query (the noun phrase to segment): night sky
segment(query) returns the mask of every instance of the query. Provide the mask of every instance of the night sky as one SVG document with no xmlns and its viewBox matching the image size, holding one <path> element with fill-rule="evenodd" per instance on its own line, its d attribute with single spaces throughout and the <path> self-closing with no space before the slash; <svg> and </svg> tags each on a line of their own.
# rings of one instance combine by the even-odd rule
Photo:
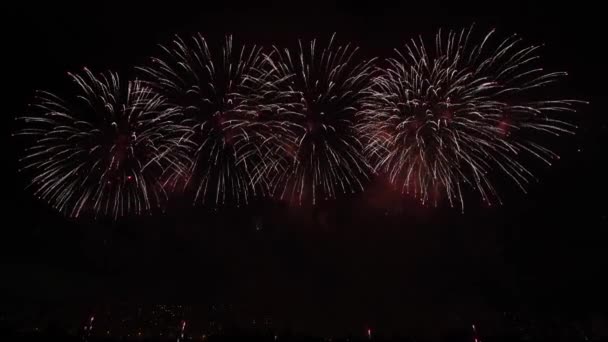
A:
<svg viewBox="0 0 608 342">
<path fill-rule="evenodd" d="M 514 1 L 492 5 L 397 5 L 375 1 L 354 7 L 350 2 L 275 6 L 259 4 L 218 6 L 169 3 L 117 5 L 101 2 L 75 6 L 19 4 L 2 11 L 3 99 L 2 131 L 4 150 L 3 222 L 0 231 L 0 302 L 11 308 L 26 303 L 51 308 L 59 305 L 76 315 L 93 310 L 99 303 L 181 303 L 200 306 L 227 305 L 237 318 L 271 317 L 276 327 L 318 335 L 360 333 L 368 326 L 386 333 L 420 332 L 424 334 L 470 326 L 473 321 L 491 331 L 508 311 L 530 316 L 556 316 L 585 320 L 593 316 L 608 317 L 608 254 L 608 183 L 605 55 L 601 53 L 605 20 L 600 9 L 576 3 L 530 5 Z M 465 213 L 447 207 L 429 208 L 394 193 L 378 178 L 362 193 L 325 202 L 315 207 L 296 207 L 260 199 L 245 208 L 225 208 L 215 211 L 177 201 L 166 215 L 91 223 L 68 221 L 31 196 L 24 177 L 17 173 L 19 143 L 9 135 L 16 128 L 12 118 L 23 113 L 37 88 L 60 92 L 71 88 L 66 73 L 86 66 L 95 71 L 116 70 L 126 77 L 134 76 L 133 65 L 140 65 L 159 51 L 157 44 L 168 42 L 173 35 L 200 32 L 213 41 L 231 32 L 239 42 L 295 47 L 298 38 L 327 40 L 336 31 L 339 42 L 354 41 L 365 55 L 385 57 L 411 37 L 434 34 L 438 28 L 461 29 L 475 22 L 478 34 L 496 27 L 501 38 L 517 32 L 530 44 L 546 43 L 541 53 L 546 70 L 570 72 L 558 92 L 592 102 L 581 108 L 572 120 L 579 125 L 578 134 L 552 144 L 562 157 L 552 168 L 533 163 L 538 180 L 525 195 L 509 182 L 499 183 L 505 205 L 489 208 L 472 196 L 467 199 Z"/>
</svg>

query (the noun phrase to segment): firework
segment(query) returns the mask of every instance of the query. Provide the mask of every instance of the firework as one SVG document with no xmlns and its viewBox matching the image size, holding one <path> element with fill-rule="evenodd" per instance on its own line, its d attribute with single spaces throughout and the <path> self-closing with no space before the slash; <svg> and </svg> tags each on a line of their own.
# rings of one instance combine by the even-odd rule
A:
<svg viewBox="0 0 608 342">
<path fill-rule="evenodd" d="M 494 41 L 492 31 L 477 45 L 472 45 L 471 28 L 457 32 L 451 31 L 446 35 L 436 34 L 434 48 L 429 50 L 422 39 L 410 41 L 402 50 L 396 49 L 396 57 L 386 60 L 386 66 L 374 80 L 373 95 L 361 113 L 362 123 L 357 127 L 368 143 L 366 152 L 376 171 L 383 172 L 393 184 L 403 192 L 412 193 L 423 201 L 437 203 L 439 198 L 445 197 L 453 207 L 456 203 L 464 209 L 463 191 L 467 186 L 477 192 L 487 204 L 500 200 L 492 180 L 496 174 L 505 175 L 525 191 L 526 184 L 535 177 L 526 164 L 526 154 L 549 164 L 558 156 L 539 142 L 542 134 L 557 136 L 564 133 L 571 134 L 575 128 L 559 113 L 572 112 L 577 101 L 548 98 L 538 90 L 560 79 L 566 74 L 562 72 L 548 73 L 536 65 L 538 58 L 538 46 L 523 46 L 520 38 L 515 35 L 501 41 Z"/>
<path fill-rule="evenodd" d="M 151 65 L 140 68 L 152 87 L 168 98 L 172 104 L 180 108 L 187 118 L 185 123 L 189 128 L 188 140 L 193 142 L 189 175 L 182 185 L 194 189 L 194 201 L 216 205 L 229 203 L 238 205 L 247 203 L 249 198 L 259 192 L 263 192 L 253 175 L 263 162 L 263 144 L 259 142 L 257 131 L 261 125 L 258 121 L 260 107 L 265 101 L 268 75 L 264 69 L 267 60 L 263 57 L 261 48 L 242 46 L 239 50 L 233 49 L 232 36 L 227 36 L 221 49 L 212 53 L 205 39 L 199 34 L 188 40 L 176 37 L 174 41 L 163 49 L 162 57 L 152 59 Z"/>
<path fill-rule="evenodd" d="M 302 204 L 306 200 L 316 204 L 318 198 L 324 199 L 333 198 L 340 193 L 351 193 L 363 189 L 364 182 L 369 176 L 370 168 L 362 152 L 363 147 L 355 128 L 357 112 L 368 95 L 374 60 L 365 61 L 357 58 L 357 49 L 349 44 L 345 46 L 335 46 L 333 35 L 326 48 L 318 49 L 314 39 L 306 46 L 299 40 L 299 49 L 295 52 L 285 49 L 274 48 L 273 54 L 269 58 L 271 65 L 270 75 L 275 78 L 275 97 L 277 106 L 270 115 L 273 128 L 273 137 L 268 140 L 274 142 L 275 157 L 265 164 L 270 190 L 275 196 Z"/>
<path fill-rule="evenodd" d="M 170 178 L 180 173 L 185 166 L 183 153 L 179 139 L 183 134 L 184 129 L 176 123 L 179 113 L 167 106 L 162 98 L 138 81 L 121 82 L 117 74 L 111 72 L 97 75 L 86 69 L 80 74 L 69 74 L 77 86 L 78 92 L 66 100 L 47 92 L 39 92 L 30 115 L 18 118 L 25 127 L 15 135 L 26 137 L 28 146 L 24 157 L 19 160 L 23 165 L 22 170 L 32 177 L 30 185 L 35 191 L 36 196 L 48 202 L 57 210 L 72 218 L 78 217 L 85 213 L 95 217 L 109 216 L 115 219 L 128 214 L 140 214 L 162 205 L 167 197 L 161 180 L 166 174 Z"/>
</svg>

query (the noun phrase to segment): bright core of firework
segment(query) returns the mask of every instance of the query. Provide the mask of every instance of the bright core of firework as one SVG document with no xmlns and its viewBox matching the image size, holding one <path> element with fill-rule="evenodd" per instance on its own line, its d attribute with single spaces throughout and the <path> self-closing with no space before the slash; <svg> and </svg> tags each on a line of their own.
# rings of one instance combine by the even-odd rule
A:
<svg viewBox="0 0 608 342">
<path fill-rule="evenodd" d="M 366 152 L 376 171 L 384 173 L 392 183 L 404 192 L 412 193 L 423 201 L 436 204 L 439 198 L 446 198 L 451 205 L 457 204 L 464 208 L 463 190 L 465 185 L 473 189 L 488 203 L 500 199 L 491 179 L 497 174 L 505 175 L 523 189 L 533 176 L 522 157 L 524 153 L 548 163 L 557 156 L 539 142 L 541 133 L 555 135 L 573 132 L 574 126 L 559 118 L 559 112 L 574 112 L 573 106 L 577 101 L 546 98 L 538 89 L 556 81 L 566 73 L 560 72 L 548 73 L 536 65 L 538 46 L 522 46 L 521 40 L 515 36 L 495 42 L 490 31 L 479 44 L 472 44 L 471 29 L 441 35 L 441 31 L 436 35 L 434 47 L 428 49 L 422 39 L 410 41 L 403 49 L 397 49 L 395 57 L 389 59 L 374 80 L 373 93 L 361 114 L 363 122 L 357 127 L 367 142 Z"/>
<path fill-rule="evenodd" d="M 69 74 L 78 86 L 78 93 L 66 100 L 50 93 L 40 92 L 29 116 L 17 118 L 27 126 L 16 134 L 26 138 L 27 147 L 25 156 L 21 158 L 22 170 L 32 175 L 30 186 L 35 189 L 35 194 L 69 217 L 80 217 L 83 213 L 94 217 L 107 216 L 114 218 L 131 214 L 140 214 L 162 205 L 167 198 L 160 180 L 166 176 L 170 178 L 182 172 L 184 158 L 179 139 L 184 129 L 174 123 L 178 114 L 166 106 L 164 100 L 138 81 L 122 83 L 117 75 L 113 73 L 96 75 L 85 69 L 82 74 Z"/>
<path fill-rule="evenodd" d="M 334 198 L 339 193 L 349 193 L 362 190 L 371 170 L 363 153 L 363 146 L 355 129 L 356 116 L 369 92 L 373 61 L 365 61 L 357 58 L 357 49 L 350 46 L 336 46 L 333 35 L 327 47 L 319 49 L 313 39 L 307 46 L 300 42 L 298 51 L 275 48 L 269 59 L 271 64 L 270 74 L 276 79 L 274 86 L 277 106 L 269 116 L 269 122 L 276 126 L 269 140 L 274 146 L 273 159 L 265 164 L 271 194 L 301 204 L 306 200 L 315 204 L 318 199 Z"/>
</svg>

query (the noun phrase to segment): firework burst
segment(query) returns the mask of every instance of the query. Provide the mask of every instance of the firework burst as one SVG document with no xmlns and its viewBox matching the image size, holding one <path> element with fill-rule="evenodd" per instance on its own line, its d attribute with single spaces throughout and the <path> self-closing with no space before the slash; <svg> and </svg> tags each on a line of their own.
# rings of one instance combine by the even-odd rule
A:
<svg viewBox="0 0 608 342">
<path fill-rule="evenodd" d="M 263 125 L 258 122 L 259 108 L 265 101 L 268 74 L 264 70 L 266 62 L 259 47 L 233 49 L 232 36 L 227 36 L 224 45 L 213 54 L 205 39 L 199 34 L 186 41 L 178 36 L 170 45 L 162 48 L 164 52 L 162 57 L 152 59 L 151 65 L 140 68 L 153 88 L 167 98 L 184 113 L 189 132 L 186 140 L 195 143 L 190 146 L 191 161 L 187 178 L 182 182 L 184 186 L 193 189 L 194 202 L 209 203 L 215 205 L 228 204 L 245 205 L 253 194 L 265 192 L 262 184 L 253 179 L 264 159 L 262 149 L 257 132 Z"/>
<path fill-rule="evenodd" d="M 47 92 L 39 92 L 30 115 L 18 118 L 25 127 L 15 135 L 25 137 L 28 145 L 25 156 L 20 159 L 23 171 L 32 176 L 30 187 L 35 189 L 35 195 L 48 202 L 56 209 L 69 217 L 75 218 L 84 214 L 96 217 L 109 216 L 115 219 L 123 215 L 140 214 L 161 206 L 167 198 L 161 179 L 166 176 L 168 180 L 183 171 L 185 158 L 179 139 L 183 134 L 183 127 L 175 123 L 179 116 L 178 112 L 165 105 L 165 100 L 138 81 L 122 82 L 116 73 L 109 73 L 96 75 L 86 69 L 80 74 L 69 74 L 78 87 L 78 93 L 66 100 Z"/>
<path fill-rule="evenodd" d="M 373 95 L 362 112 L 363 122 L 357 127 L 368 143 L 366 153 L 377 171 L 385 173 L 391 183 L 405 192 L 412 193 L 423 201 L 437 203 L 438 198 L 445 197 L 453 207 L 456 203 L 464 209 L 463 198 L 464 184 L 473 189 L 489 204 L 500 199 L 491 179 L 495 173 L 505 175 L 525 191 L 526 185 L 534 176 L 525 163 L 525 154 L 549 163 L 558 156 L 539 142 L 541 134 L 557 135 L 573 133 L 575 127 L 560 117 L 560 113 L 571 112 L 578 101 L 547 98 L 539 89 L 556 81 L 566 74 L 562 72 L 548 73 L 536 65 L 538 46 L 524 46 L 516 35 L 501 41 L 492 40 L 493 30 L 477 45 L 470 44 L 472 28 L 457 32 L 451 31 L 446 35 L 436 34 L 434 48 L 428 51 L 422 39 L 410 41 L 402 50 L 396 49 L 396 57 L 386 60 L 386 66 L 374 80 Z"/>
<path fill-rule="evenodd" d="M 368 95 L 374 60 L 365 61 L 357 58 L 357 49 L 349 45 L 336 47 L 333 35 L 326 48 L 319 49 L 313 39 L 307 47 L 300 40 L 297 52 L 275 48 L 269 59 L 271 64 L 270 76 L 274 77 L 276 107 L 272 108 L 273 136 L 270 140 L 274 143 L 274 158 L 265 164 L 270 192 L 278 197 L 302 204 L 306 200 L 315 205 L 318 199 L 334 198 L 339 193 L 351 193 L 363 189 L 363 183 L 369 177 L 370 168 L 362 152 L 363 146 L 355 129 L 357 112 Z"/>
</svg>

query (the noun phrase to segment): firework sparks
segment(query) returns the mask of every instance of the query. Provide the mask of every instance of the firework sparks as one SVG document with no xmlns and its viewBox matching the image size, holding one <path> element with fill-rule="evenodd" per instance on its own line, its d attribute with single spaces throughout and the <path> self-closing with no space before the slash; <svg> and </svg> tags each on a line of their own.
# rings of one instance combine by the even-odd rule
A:
<svg viewBox="0 0 608 342">
<path fill-rule="evenodd" d="M 78 86 L 78 94 L 66 100 L 47 92 L 39 92 L 31 115 L 18 118 L 26 127 L 15 134 L 27 138 L 26 155 L 20 160 L 23 165 L 22 170 L 32 176 L 30 187 L 34 188 L 36 196 L 48 202 L 56 209 L 69 217 L 75 218 L 86 212 L 94 217 L 109 216 L 115 219 L 128 214 L 140 214 L 162 205 L 167 198 L 161 179 L 166 176 L 170 178 L 183 171 L 185 158 L 179 142 L 181 127 L 174 123 L 178 113 L 166 105 L 163 99 L 138 81 L 122 83 L 116 73 L 95 75 L 86 68 L 82 74 L 69 74 Z"/>
<path fill-rule="evenodd" d="M 318 50 L 315 39 L 306 47 L 300 42 L 296 54 L 288 49 L 275 48 L 269 59 L 271 64 L 271 74 L 275 79 L 277 105 L 271 116 L 276 128 L 270 141 L 274 142 L 275 157 L 265 165 L 271 193 L 282 199 L 286 199 L 302 204 L 306 197 L 315 205 L 318 199 L 334 198 L 339 193 L 350 193 L 361 190 L 371 170 L 362 152 L 363 146 L 355 129 L 356 114 L 368 94 L 374 60 L 362 61 L 356 57 L 357 49 L 350 46 L 335 46 L 333 35 L 327 47 Z"/>
<path fill-rule="evenodd" d="M 263 161 L 263 153 L 257 137 L 259 109 L 265 98 L 268 74 L 264 69 L 266 62 L 259 47 L 243 47 L 239 50 L 234 50 L 231 36 L 227 36 L 220 52 L 215 54 L 211 52 L 205 39 L 199 34 L 186 41 L 178 37 L 168 46 L 163 48 L 164 54 L 162 58 L 153 58 L 150 66 L 139 68 L 145 75 L 151 86 L 167 98 L 187 116 L 185 123 L 190 129 L 186 140 L 195 142 L 191 147 L 191 160 L 188 179 L 183 182 L 185 186 L 194 185 L 194 202 L 211 203 L 215 205 L 230 203 L 238 205 L 247 203 L 250 196 L 264 191 L 254 179 L 255 171 Z"/>
<path fill-rule="evenodd" d="M 402 50 L 396 49 L 396 57 L 386 60 L 387 65 L 374 80 L 373 95 L 361 113 L 363 118 L 358 128 L 368 143 L 366 152 L 376 171 L 383 172 L 395 186 L 400 187 L 402 192 L 412 193 L 424 202 L 437 202 L 439 197 L 445 197 L 453 207 L 456 203 L 464 209 L 464 185 L 470 186 L 489 204 L 500 199 L 491 178 L 496 173 L 503 173 L 523 190 L 533 176 L 521 155 L 528 154 L 549 164 L 557 155 L 537 141 L 541 133 L 557 136 L 565 133 L 572 134 L 576 127 L 560 117 L 559 113 L 574 112 L 575 100 L 548 99 L 536 90 L 560 79 L 566 74 L 562 72 L 548 73 L 536 66 L 538 46 L 522 46 L 521 39 L 515 36 L 494 43 L 492 30 L 478 45 L 471 45 L 472 27 L 458 32 L 451 31 L 446 35 L 436 34 L 434 49 L 428 51 L 422 39 L 410 41 Z"/>
</svg>

